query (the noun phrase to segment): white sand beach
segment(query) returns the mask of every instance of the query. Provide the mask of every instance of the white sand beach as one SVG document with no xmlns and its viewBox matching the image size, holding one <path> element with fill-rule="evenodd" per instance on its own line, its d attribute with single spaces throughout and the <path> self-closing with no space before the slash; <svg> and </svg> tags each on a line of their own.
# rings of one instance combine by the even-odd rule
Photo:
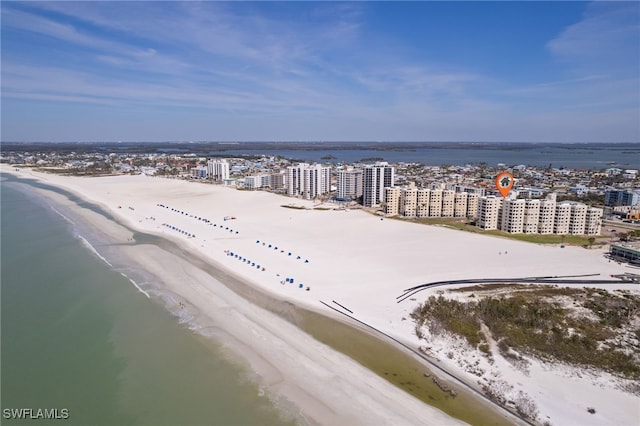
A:
<svg viewBox="0 0 640 426">
<path fill-rule="evenodd" d="M 603 250 L 540 245 L 381 218 L 362 211 L 312 209 L 315 203 L 262 192 L 240 191 L 219 186 L 139 175 L 92 178 L 63 177 L 24 170 L 17 172 L 3 164 L 1 171 L 38 179 L 70 191 L 101 206 L 130 227 L 167 238 L 280 299 L 344 320 L 343 316 L 326 307 L 321 301 L 344 311 L 335 301 L 352 312 L 354 317 L 417 349 L 424 342 L 417 339 L 409 313 L 438 288 L 419 293 L 413 298 L 396 304 L 404 289 L 428 282 L 472 278 L 504 278 L 598 274 L 592 278 L 606 279 L 611 275 L 635 270 L 605 259 Z M 456 420 L 414 398 L 343 355 L 318 342 L 279 317 L 254 307 L 207 274 L 177 257 L 171 258 L 151 246 L 141 251 L 139 245 L 131 247 L 131 256 L 146 268 L 165 275 L 173 290 L 198 311 L 224 322 L 226 329 L 210 332 L 225 334 L 231 350 L 250 346 L 255 357 L 247 361 L 260 372 L 269 390 L 290 399 L 312 424 L 458 424 Z M 640 420 L 640 399 L 615 387 L 617 382 L 608 375 L 576 374 L 569 369 L 533 363 L 528 374 L 508 364 L 498 364 L 500 379 L 527 393 L 536 403 L 540 421 L 556 425 L 637 425 Z M 460 367 L 459 359 L 472 356 L 460 350 L 456 359 L 441 358 L 441 365 L 472 385 L 479 379 Z M 616 284 L 616 288 L 640 291 L 637 284 Z M 129 238 L 125 230 L 117 228 L 109 232 Z M 435 349 L 444 349 L 448 343 L 442 340 L 433 344 Z M 254 330 L 251 337 L 235 327 Z M 596 414 L 587 413 L 587 407 L 596 407 Z M 304 208 L 284 208 L 289 204 Z"/>
</svg>

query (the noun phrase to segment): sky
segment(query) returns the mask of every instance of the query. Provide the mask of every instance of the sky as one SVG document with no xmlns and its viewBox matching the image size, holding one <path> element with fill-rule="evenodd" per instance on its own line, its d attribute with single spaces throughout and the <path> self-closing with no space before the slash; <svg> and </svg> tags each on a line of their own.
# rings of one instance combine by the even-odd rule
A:
<svg viewBox="0 0 640 426">
<path fill-rule="evenodd" d="M 640 142 L 640 2 L 542 2 L 460 2 L 221 2 L 207 1 L 13 2 L 1 1 L 1 141 L 478 141 L 541 142 Z"/>
</svg>

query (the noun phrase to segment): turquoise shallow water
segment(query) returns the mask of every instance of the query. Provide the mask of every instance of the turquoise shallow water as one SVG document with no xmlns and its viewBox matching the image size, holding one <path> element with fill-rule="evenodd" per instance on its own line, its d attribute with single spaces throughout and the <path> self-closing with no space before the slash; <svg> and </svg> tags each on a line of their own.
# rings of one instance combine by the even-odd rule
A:
<svg viewBox="0 0 640 426">
<path fill-rule="evenodd" d="M 285 417 L 261 391 L 244 368 L 233 363 L 230 355 L 214 342 L 192 332 L 156 300 L 145 297 L 124 277 L 88 250 L 77 236 L 78 231 L 24 185 L 3 181 L 1 185 L 1 351 L 2 373 L 1 388 L 2 424 L 153 425 L 223 425 L 286 424 Z M 7 420 L 6 409 L 49 409 L 68 410 L 68 420 Z"/>
</svg>

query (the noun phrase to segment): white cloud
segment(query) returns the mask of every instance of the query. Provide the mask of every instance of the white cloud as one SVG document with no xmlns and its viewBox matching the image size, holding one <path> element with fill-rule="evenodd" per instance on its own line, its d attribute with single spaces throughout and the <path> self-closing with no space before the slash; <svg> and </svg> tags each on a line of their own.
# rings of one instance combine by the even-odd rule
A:
<svg viewBox="0 0 640 426">
<path fill-rule="evenodd" d="M 547 44 L 548 50 L 559 58 L 574 64 L 575 66 L 592 70 L 603 69 L 620 73 L 633 73 L 637 76 L 640 65 L 640 2 L 594 2 L 589 5 L 582 20 L 568 27 Z"/>
<path fill-rule="evenodd" d="M 46 2 L 2 5 L 3 25 L 59 40 L 62 51 L 82 59 L 70 65 L 52 55 L 3 54 L 2 91 L 3 99 L 27 99 L 115 107 L 124 112 L 131 107 L 151 113 L 163 109 L 176 112 L 176 132 L 189 130 L 194 125 L 205 129 L 212 120 L 239 138 L 258 139 L 258 129 L 275 132 L 261 138 L 299 139 L 301 134 L 317 134 L 317 139 L 385 139 L 534 140 L 597 140 L 587 134 L 602 136 L 606 126 L 617 126 L 612 135 L 625 131 L 640 138 L 638 124 L 638 78 L 637 52 L 629 52 L 630 34 L 638 34 L 637 22 L 624 16 L 634 5 L 609 6 L 591 5 L 583 20 L 567 28 L 546 45 L 554 58 L 560 59 L 562 71 L 545 81 L 526 81 L 516 88 L 510 80 L 472 73 L 463 68 L 427 63 L 409 55 L 405 49 L 395 49 L 377 45 L 373 50 L 364 36 L 367 3 L 314 3 L 295 21 L 285 14 L 264 12 L 264 3 L 177 2 L 161 3 L 139 2 Z M 208 117 L 202 122 L 185 119 L 184 109 Z M 4 37 L 4 47 L 10 51 L 12 39 Z M 286 8 L 286 2 L 266 5 Z M 623 45 L 625 57 L 615 50 Z"/>
</svg>

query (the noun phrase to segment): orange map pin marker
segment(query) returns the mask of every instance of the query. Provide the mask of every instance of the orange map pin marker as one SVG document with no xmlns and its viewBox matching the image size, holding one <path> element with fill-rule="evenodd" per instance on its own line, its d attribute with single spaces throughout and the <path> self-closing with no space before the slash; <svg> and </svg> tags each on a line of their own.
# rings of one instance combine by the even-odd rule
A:
<svg viewBox="0 0 640 426">
<path fill-rule="evenodd" d="M 497 188 L 503 197 L 504 199 L 508 195 L 514 184 L 514 180 L 513 175 L 507 172 L 502 172 L 495 178 L 495 183 Z"/>
</svg>

